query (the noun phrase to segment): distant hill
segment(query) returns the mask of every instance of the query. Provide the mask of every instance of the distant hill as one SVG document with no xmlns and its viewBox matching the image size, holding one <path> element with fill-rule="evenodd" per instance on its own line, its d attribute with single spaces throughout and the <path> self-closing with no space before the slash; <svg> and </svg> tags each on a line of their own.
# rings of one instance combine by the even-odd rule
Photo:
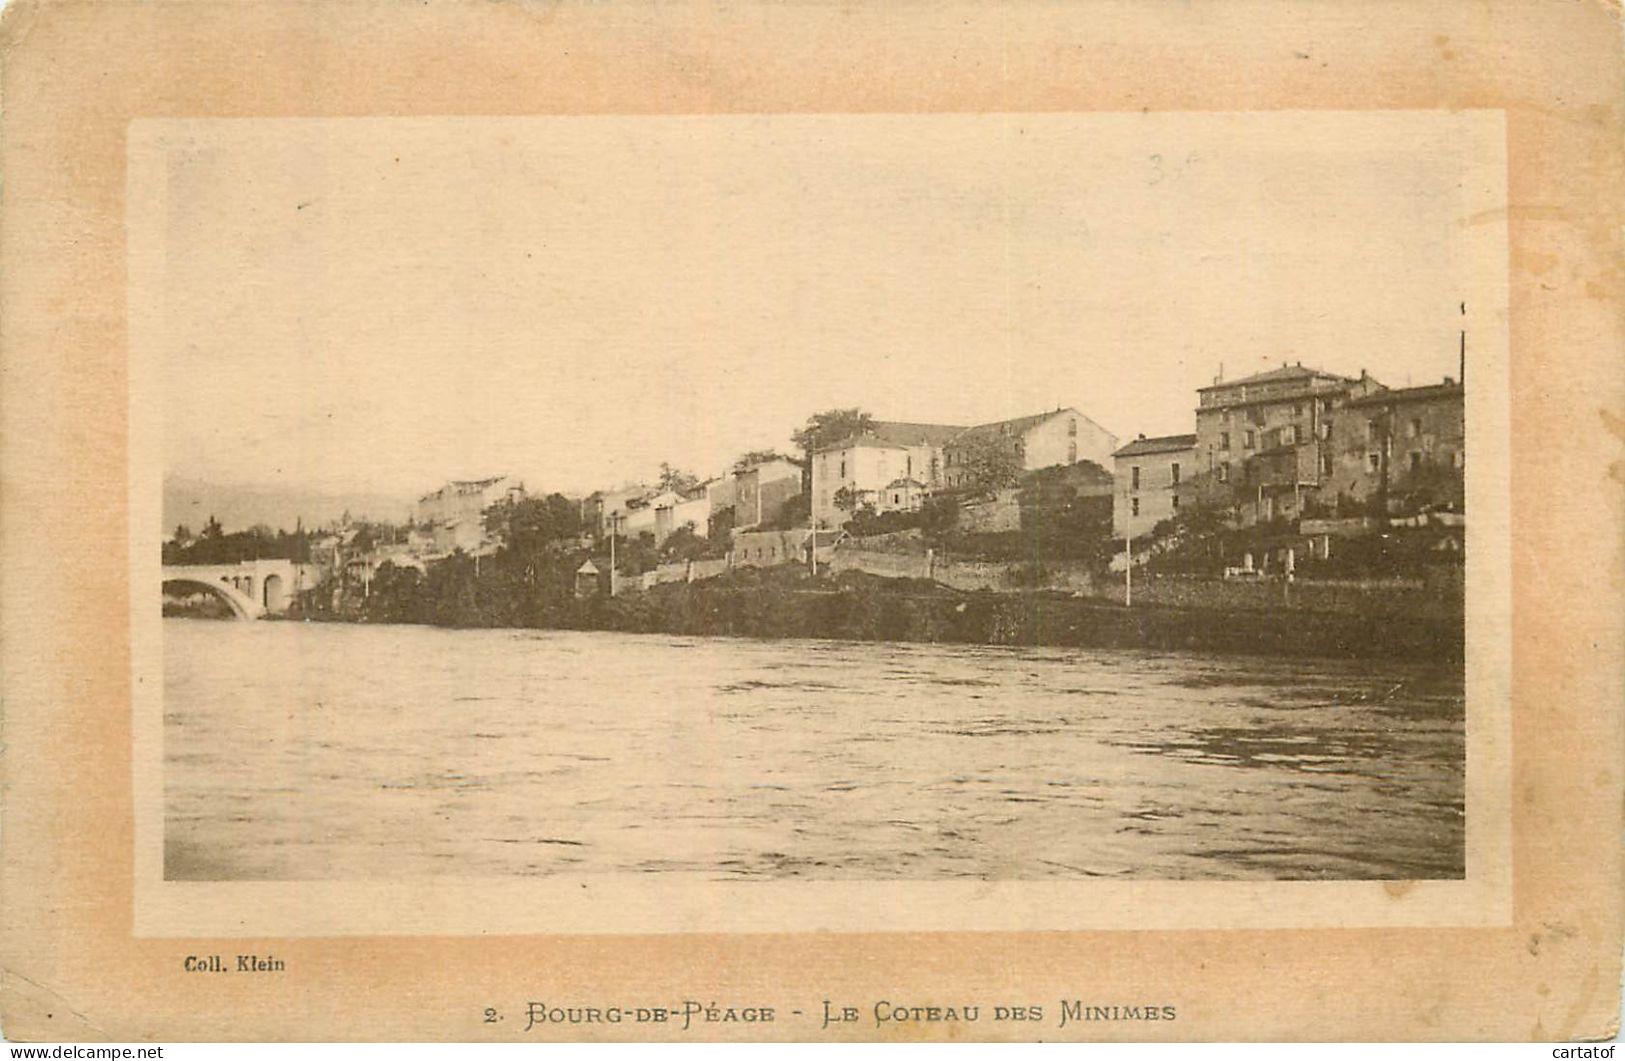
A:
<svg viewBox="0 0 1625 1061">
<path fill-rule="evenodd" d="M 309 530 L 338 520 L 347 510 L 353 518 L 402 523 L 411 517 L 412 503 L 399 498 L 366 494 L 335 494 L 274 488 L 233 486 L 176 477 L 165 477 L 163 502 L 165 534 L 183 522 L 196 533 L 212 514 L 229 533 L 263 523 L 274 529 L 293 530 L 299 521 Z"/>
</svg>

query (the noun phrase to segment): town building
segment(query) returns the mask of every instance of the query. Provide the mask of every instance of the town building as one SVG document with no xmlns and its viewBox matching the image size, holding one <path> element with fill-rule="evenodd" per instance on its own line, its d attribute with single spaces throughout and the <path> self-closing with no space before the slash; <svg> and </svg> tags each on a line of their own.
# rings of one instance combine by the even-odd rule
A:
<svg viewBox="0 0 1625 1061">
<path fill-rule="evenodd" d="M 488 544 L 483 518 L 486 509 L 502 501 L 524 499 L 524 485 L 508 475 L 479 480 L 453 480 L 438 489 L 419 498 L 415 508 L 415 523 L 430 534 L 432 551 L 439 554 L 449 554 L 459 549 L 469 553 L 480 551 Z"/>
<path fill-rule="evenodd" d="M 954 489 L 976 486 L 978 450 L 989 446 L 1004 450 L 1014 459 L 1013 464 L 1021 472 L 1088 461 L 1107 469 L 1118 441 L 1115 436 L 1074 408 L 1059 408 L 1050 412 L 972 426 L 956 434 L 943 446 L 944 462 L 943 485 Z"/>
<path fill-rule="evenodd" d="M 671 534 L 686 527 L 701 539 L 709 536 L 711 506 L 708 490 L 702 485 L 683 493 L 665 491 L 649 502 L 655 513 L 654 535 L 656 546 L 662 545 Z"/>
<path fill-rule="evenodd" d="M 849 519 L 857 507 L 866 506 L 879 510 L 883 493 L 897 479 L 912 479 L 928 490 L 942 486 L 943 446 L 966 428 L 951 425 L 874 421 L 865 431 L 818 447 L 811 455 L 811 509 L 818 527 L 839 527 Z M 841 507 L 838 501 L 846 501 L 850 507 Z"/>
<path fill-rule="evenodd" d="M 816 546 L 820 565 L 827 563 L 836 547 L 846 537 L 843 531 L 828 529 L 812 532 L 803 526 L 777 530 L 736 530 L 732 533 L 729 566 L 734 568 L 751 567 L 766 567 L 784 564 L 809 564 Z"/>
<path fill-rule="evenodd" d="M 800 463 L 785 457 L 776 457 L 769 460 L 751 462 L 735 469 L 733 476 L 734 525 L 742 529 L 775 522 L 786 504 L 803 492 L 803 469 Z"/>
<path fill-rule="evenodd" d="M 1465 448 L 1464 387 L 1448 377 L 1441 384 L 1381 390 L 1348 401 L 1331 434 L 1328 471 L 1321 493 L 1322 502 L 1338 509 L 1338 514 L 1351 516 L 1367 510 L 1377 514 L 1441 510 L 1461 512 L 1464 504 Z"/>
<path fill-rule="evenodd" d="M 595 537 L 601 539 L 610 534 L 612 530 L 621 535 L 626 535 L 628 515 L 635 509 L 640 509 L 653 491 L 645 484 L 629 484 L 615 490 L 594 492 L 584 500 L 582 513 L 584 526 Z M 651 512 L 647 518 L 649 531 L 653 532 L 653 517 Z"/>
<path fill-rule="evenodd" d="M 1148 437 L 1142 434 L 1113 454 L 1113 490 L 1112 523 L 1116 538 L 1139 537 L 1151 531 L 1158 523 L 1175 518 L 1192 498 L 1192 475 L 1196 466 L 1197 435 L 1193 434 Z"/>
<path fill-rule="evenodd" d="M 488 507 L 503 500 L 524 498 L 523 484 L 507 475 L 480 480 L 453 480 L 436 490 L 421 497 L 416 503 L 416 521 L 421 524 L 441 523 L 472 518 L 477 521 Z"/>
<path fill-rule="evenodd" d="M 876 507 L 878 512 L 903 511 L 917 511 L 922 507 L 924 500 L 929 494 L 929 488 L 919 480 L 911 477 L 897 478 L 884 487 L 879 493 Z"/>
<path fill-rule="evenodd" d="M 1315 501 L 1322 481 L 1332 473 L 1332 434 L 1343 404 L 1382 390 L 1383 386 L 1363 371 L 1358 379 L 1304 367 L 1300 363 L 1201 388 L 1196 413 L 1195 491 L 1204 503 L 1228 510 L 1233 520 L 1241 525 L 1300 517 L 1306 502 Z"/>
</svg>

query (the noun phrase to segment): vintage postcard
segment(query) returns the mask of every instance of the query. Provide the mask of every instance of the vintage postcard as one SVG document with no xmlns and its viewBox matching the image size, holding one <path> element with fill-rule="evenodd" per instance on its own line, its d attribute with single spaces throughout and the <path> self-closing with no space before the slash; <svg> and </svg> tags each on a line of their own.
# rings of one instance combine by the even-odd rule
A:
<svg viewBox="0 0 1625 1061">
<path fill-rule="evenodd" d="M 5 13 L 3 388 L 5 1034 L 18 1039 L 1590 1039 L 1617 1031 L 1621 887 L 1621 183 L 1620 12 L 1604 4 L 1157 7 L 513 4 L 382 6 L 30 4 Z"/>
</svg>

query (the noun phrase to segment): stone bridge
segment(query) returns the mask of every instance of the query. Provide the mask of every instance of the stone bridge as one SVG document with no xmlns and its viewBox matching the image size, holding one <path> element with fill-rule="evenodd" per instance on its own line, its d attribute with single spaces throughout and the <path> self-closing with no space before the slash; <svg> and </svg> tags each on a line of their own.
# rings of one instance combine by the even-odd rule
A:
<svg viewBox="0 0 1625 1061">
<path fill-rule="evenodd" d="M 233 564 L 207 565 L 163 565 L 162 570 L 162 586 L 165 593 L 186 594 L 197 592 L 208 592 L 224 602 L 238 619 L 256 619 L 268 614 L 284 614 L 302 590 L 313 588 L 318 582 L 317 567 L 286 560 L 256 560 Z"/>
</svg>

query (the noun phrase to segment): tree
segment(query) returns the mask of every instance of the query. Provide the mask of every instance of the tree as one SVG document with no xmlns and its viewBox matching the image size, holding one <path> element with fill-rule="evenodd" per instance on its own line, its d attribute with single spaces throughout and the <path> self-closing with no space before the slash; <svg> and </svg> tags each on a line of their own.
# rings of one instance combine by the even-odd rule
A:
<svg viewBox="0 0 1625 1061">
<path fill-rule="evenodd" d="M 531 496 L 518 500 L 506 499 L 491 506 L 486 510 L 483 520 L 486 531 L 498 540 L 504 548 L 517 555 L 529 557 L 539 553 L 554 543 L 574 541 L 582 532 L 579 507 L 559 493 L 544 496 Z"/>
<path fill-rule="evenodd" d="M 859 494 L 850 488 L 843 486 L 835 492 L 832 498 L 833 503 L 837 509 L 847 512 L 855 516 L 862 512 L 873 512 L 873 505 L 862 500 Z"/>
<path fill-rule="evenodd" d="M 710 515 L 708 521 L 708 535 L 712 541 L 726 541 L 736 522 L 736 515 L 734 506 L 725 506 L 714 510 Z"/>
<path fill-rule="evenodd" d="M 968 489 L 978 491 L 991 491 L 1014 485 L 1019 481 L 1024 470 L 1024 463 L 1013 447 L 1000 438 L 974 434 L 955 444 L 955 465 L 962 475 L 961 484 Z"/>
<path fill-rule="evenodd" d="M 666 462 L 661 463 L 658 484 L 659 488 L 664 491 L 669 491 L 679 494 L 687 494 L 696 488 L 700 481 L 697 476 L 692 473 L 679 469 Z"/>
<path fill-rule="evenodd" d="M 775 450 L 769 449 L 750 450 L 742 455 L 733 463 L 733 470 L 737 472 L 754 465 L 780 460 L 786 460 L 790 459 Z"/>
<path fill-rule="evenodd" d="M 176 526 L 172 541 L 178 546 L 184 547 L 190 544 L 194 538 L 193 534 L 188 526 L 183 523 Z"/>
<path fill-rule="evenodd" d="M 806 526 L 810 518 L 810 495 L 804 491 L 785 500 L 774 517 L 768 520 L 761 528 L 765 530 L 780 529 L 792 529 Z"/>
<path fill-rule="evenodd" d="M 857 407 L 842 409 L 833 409 L 811 415 L 803 427 L 792 434 L 792 441 L 808 455 L 825 446 L 865 432 L 872 428 L 874 421 L 870 414 Z"/>
</svg>

